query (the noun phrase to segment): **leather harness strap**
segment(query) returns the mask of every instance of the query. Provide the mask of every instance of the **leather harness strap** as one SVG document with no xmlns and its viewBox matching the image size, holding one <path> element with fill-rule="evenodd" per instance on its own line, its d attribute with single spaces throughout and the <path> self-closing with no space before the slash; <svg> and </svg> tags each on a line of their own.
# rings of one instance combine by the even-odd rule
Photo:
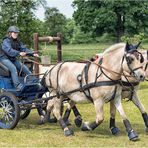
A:
<svg viewBox="0 0 148 148">
<path fill-rule="evenodd" d="M 83 92 L 88 99 L 89 100 L 92 102 L 93 102 L 93 98 L 91 97 L 90 90 L 91 88 L 103 86 L 111 86 L 115 85 L 115 89 L 113 95 L 112 95 L 110 100 L 109 101 L 113 100 L 115 98 L 117 90 L 117 84 L 122 85 L 123 87 L 124 83 L 126 85 L 128 84 L 129 86 L 133 86 L 129 81 L 127 82 L 121 82 L 121 79 L 117 80 L 114 80 L 112 79 L 108 76 L 107 76 L 103 70 L 104 69 L 108 71 L 109 71 L 109 70 L 101 66 L 103 59 L 102 57 L 100 61 L 99 59 L 98 68 L 96 73 L 96 77 L 94 82 L 90 83 L 88 83 L 88 76 L 89 68 L 92 63 L 93 62 L 88 61 L 85 66 L 83 71 L 82 72 L 82 73 L 77 76 L 77 79 L 80 85 L 80 87 L 71 91 L 66 92 L 62 92 L 60 89 L 59 84 L 59 76 L 60 70 L 62 66 L 65 62 L 60 65 L 58 70 L 57 73 L 57 93 L 56 97 L 60 97 L 60 95 L 67 96 L 78 91 L 79 91 Z M 108 81 L 97 81 L 97 80 L 101 75 L 102 74 L 103 74 L 110 80 Z M 132 73 L 134 73 L 134 71 L 140 68 L 142 67 L 139 67 L 133 70 L 134 69 L 131 69 L 130 65 L 127 61 L 127 64 Z M 51 86 L 49 87 L 52 87 L 50 76 L 49 75 L 49 79 Z M 52 68 L 51 68 L 50 72 L 49 72 L 51 76 L 51 72 L 55 66 Z M 100 74 L 98 77 L 98 74 L 99 68 L 101 72 Z M 84 80 L 85 84 L 82 83 L 82 78 L 84 78 Z M 121 65 L 122 64 L 125 57 L 124 55 L 122 61 Z M 122 75 L 124 74 L 119 74 Z M 134 84 L 137 85 L 139 84 Z"/>
<path fill-rule="evenodd" d="M 85 82 L 87 86 L 88 84 L 88 76 L 89 68 L 91 63 L 89 62 L 88 61 L 84 68 L 84 72 Z M 86 97 L 92 102 L 93 102 L 93 98 L 91 96 L 89 88 L 85 90 L 82 90 Z M 82 81 L 81 80 L 81 82 L 82 82 Z M 82 88 L 82 85 L 81 86 Z"/>
<path fill-rule="evenodd" d="M 89 62 L 87 62 L 82 73 L 83 74 L 78 75 L 77 80 L 78 80 L 80 84 L 80 88 L 79 91 L 83 92 L 88 99 L 89 101 L 93 102 L 93 98 L 91 97 L 90 90 L 91 88 L 103 86 L 110 86 L 118 84 L 120 84 L 120 80 L 112 80 L 110 77 L 109 79 L 112 81 L 101 81 L 97 82 L 97 78 L 101 76 L 102 72 L 103 74 L 105 73 L 101 71 L 101 73 L 98 77 L 98 74 L 99 66 L 97 70 L 95 82 L 89 83 L 88 85 L 88 74 L 89 68 L 91 63 Z M 116 85 L 113 95 L 112 94 L 111 99 L 109 101 L 114 99 L 115 95 L 116 95 L 117 87 Z M 82 86 L 82 76 L 84 73 L 85 82 L 86 84 Z M 102 58 L 101 61 L 103 60 Z M 106 77 L 108 78 L 108 76 Z M 73 93 L 72 91 L 71 93 Z M 75 93 L 75 90 L 74 91 Z"/>
</svg>

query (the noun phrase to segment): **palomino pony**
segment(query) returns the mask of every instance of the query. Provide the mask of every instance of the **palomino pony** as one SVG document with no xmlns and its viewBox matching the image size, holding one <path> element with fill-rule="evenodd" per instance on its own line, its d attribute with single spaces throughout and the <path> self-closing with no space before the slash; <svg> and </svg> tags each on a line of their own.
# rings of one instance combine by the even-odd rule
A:
<svg viewBox="0 0 148 148">
<path fill-rule="evenodd" d="M 121 95 L 122 99 L 128 98 L 131 101 L 137 106 L 140 111 L 146 127 L 146 132 L 148 132 L 148 116 L 144 107 L 139 98 L 137 94 L 137 92 L 139 88 L 139 81 L 138 81 L 133 77 L 128 77 L 122 76 L 122 85 L 121 83 L 122 87 L 122 91 Z M 113 135 L 117 135 L 119 134 L 119 130 L 115 125 L 115 118 L 116 110 L 114 105 L 112 101 L 110 103 L 110 126 L 109 126 Z M 144 58 L 145 62 L 144 67 L 143 67 L 146 73 L 146 78 L 148 75 L 147 64 L 148 64 L 147 62 L 148 58 L 148 54 L 146 50 L 140 50 L 140 51 Z M 98 63 L 100 60 L 102 56 L 102 53 L 97 55 L 96 56 L 97 59 L 94 62 Z M 124 71 L 125 75 L 129 73 L 125 72 Z"/>
<path fill-rule="evenodd" d="M 122 99 L 128 98 L 131 101 L 136 105 L 141 113 L 143 119 L 145 124 L 146 129 L 146 133 L 148 133 L 148 116 L 145 109 L 143 104 L 141 102 L 137 94 L 137 93 L 139 86 L 139 81 L 132 77 L 126 77 L 122 76 L 122 81 L 121 85 L 122 87 L 122 91 L 121 95 Z M 68 104 L 70 104 L 66 110 L 64 115 L 64 119 L 65 121 L 69 119 L 68 118 L 70 114 L 72 108 L 75 115 L 76 116 L 75 121 L 76 126 L 80 127 L 82 123 L 82 119 L 80 114 L 73 101 Z M 110 100 L 110 127 L 109 125 L 112 134 L 114 135 L 118 135 L 119 134 L 119 130 L 116 126 L 115 123 L 115 115 L 116 111 L 115 107 L 112 100 L 111 102 Z M 144 58 L 145 62 L 144 69 L 146 73 L 146 77 L 148 77 L 148 71 L 147 67 L 148 61 L 147 63 L 148 57 L 148 51 L 144 50 L 140 50 Z M 100 59 L 101 60 L 103 53 L 99 54 L 96 54 L 95 58 L 92 58 L 95 63 L 99 63 Z M 126 72 L 123 73 L 127 74 Z"/>
<path fill-rule="evenodd" d="M 122 72 L 125 71 L 132 74 L 138 81 L 143 81 L 145 77 L 145 73 L 142 67 L 143 67 L 144 62 L 141 62 L 141 59 L 139 59 L 139 55 L 141 55 L 138 51 L 127 44 L 126 46 L 122 47 L 121 44 L 115 44 L 109 48 L 110 50 L 103 55 L 103 62 L 101 67 L 94 63 L 90 63 L 86 64 L 84 63 L 70 62 L 60 63 L 50 69 L 48 73 L 45 78 L 46 85 L 51 93 L 51 96 L 53 96 L 53 99 L 48 101 L 47 110 L 51 111 L 52 108 L 55 116 L 59 122 L 64 131 L 65 136 L 73 135 L 73 131 L 68 128 L 61 116 L 60 111 L 62 100 L 66 97 L 75 102 L 80 102 L 90 100 L 94 105 L 96 113 L 96 119 L 93 123 L 89 124 L 83 124 L 81 128 L 84 131 L 93 130 L 101 124 L 104 119 L 103 107 L 105 103 L 110 101 L 114 98 L 113 102 L 116 108 L 119 112 L 122 118 L 128 134 L 130 140 L 137 140 L 138 136 L 133 130 L 129 121 L 126 116 L 122 107 L 121 100 L 121 94 L 122 88 L 120 85 Z"/>
<path fill-rule="evenodd" d="M 145 124 L 146 129 L 146 133 L 148 133 L 148 116 L 145 109 L 143 104 L 141 102 L 138 96 L 137 92 L 139 87 L 139 83 L 135 78 L 131 77 L 126 77 L 122 76 L 122 91 L 121 95 L 122 99 L 128 98 L 130 100 L 136 105 L 141 113 L 143 119 Z M 116 127 L 115 122 L 115 118 L 116 110 L 114 105 L 112 101 L 110 103 L 110 128 L 113 135 L 118 135 L 119 133 L 119 129 Z M 147 51 L 140 51 L 142 54 L 146 62 L 145 63 L 144 67 L 143 67 L 146 72 L 146 77 L 148 76 L 147 73 L 148 75 L 147 64 Z M 126 71 L 125 74 L 127 74 Z"/>
</svg>

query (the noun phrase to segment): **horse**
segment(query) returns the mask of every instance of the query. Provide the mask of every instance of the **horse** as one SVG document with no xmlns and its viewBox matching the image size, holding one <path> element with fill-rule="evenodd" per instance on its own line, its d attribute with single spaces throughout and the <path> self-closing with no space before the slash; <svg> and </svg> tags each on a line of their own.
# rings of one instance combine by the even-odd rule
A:
<svg viewBox="0 0 148 148">
<path fill-rule="evenodd" d="M 122 76 L 122 94 L 121 92 L 122 99 L 129 98 L 129 100 L 133 102 L 138 108 L 141 113 L 143 119 L 145 124 L 146 132 L 147 134 L 148 132 L 148 116 L 145 109 L 143 104 L 141 102 L 137 94 L 137 93 L 139 86 L 139 82 L 137 82 L 137 80 L 132 77 L 133 78 L 129 78 L 125 79 L 126 78 Z M 70 102 L 70 104 L 66 110 L 64 115 L 64 119 L 67 120 L 70 114 L 71 109 L 73 109 L 75 116 L 76 116 L 75 121 L 76 126 L 80 127 L 82 122 L 82 119 L 80 114 L 78 110 L 73 102 Z M 115 125 L 115 112 L 111 104 L 110 114 L 111 112 L 110 122 L 110 126 L 109 126 L 113 135 L 117 135 L 119 134 L 119 130 Z M 144 69 L 146 73 L 146 77 L 148 77 L 148 73 L 147 64 L 148 54 L 146 50 L 140 50 L 146 62 L 145 63 Z M 98 63 L 102 56 L 102 52 L 101 54 L 96 54 L 95 57 L 91 58 L 92 61 Z"/>
<path fill-rule="evenodd" d="M 141 113 L 143 120 L 145 124 L 146 129 L 146 133 L 148 133 L 148 116 L 145 109 L 143 104 L 141 102 L 137 94 L 138 89 L 139 87 L 139 83 L 135 78 L 131 77 L 126 77 L 122 76 L 122 94 L 121 92 L 122 99 L 128 98 L 131 101 L 136 105 Z M 112 134 L 114 135 L 118 135 L 120 131 L 116 126 L 115 123 L 115 118 L 116 110 L 112 102 L 110 102 L 110 123 L 109 127 L 111 131 Z M 140 50 L 140 51 L 142 54 L 145 60 L 145 66 L 143 67 L 146 72 L 146 77 L 148 77 L 147 63 L 148 57 L 148 51 L 144 50 Z M 95 63 L 98 63 L 102 56 L 102 52 L 101 54 L 96 54 L 95 58 L 92 58 Z M 126 71 L 125 74 L 127 74 Z"/>
<path fill-rule="evenodd" d="M 139 81 L 143 81 L 145 77 L 145 73 L 142 67 L 144 62 L 141 62 L 141 58 L 139 58 L 140 53 L 137 51 L 137 47 L 133 49 L 131 45 L 127 44 L 123 47 L 121 47 L 121 42 L 120 44 L 116 44 L 109 47 L 110 50 L 103 55 L 103 61 L 102 66 L 92 63 L 88 62 L 88 64 L 83 63 L 71 62 L 60 63 L 51 68 L 45 78 L 45 82 L 53 99 L 48 101 L 47 108 L 49 112 L 53 109 L 53 113 L 59 122 L 64 131 L 65 136 L 73 135 L 73 131 L 67 126 L 61 116 L 60 111 L 62 100 L 66 97 L 75 102 L 80 102 L 89 100 L 94 103 L 94 105 L 96 112 L 96 119 L 93 123 L 89 124 L 83 124 L 81 128 L 84 131 L 93 130 L 97 127 L 103 122 L 104 118 L 103 108 L 104 104 L 114 99 L 113 102 L 116 108 L 119 112 L 122 118 L 128 134 L 129 139 L 133 141 L 138 139 L 138 136 L 132 128 L 130 123 L 126 116 L 122 107 L 121 100 L 121 94 L 122 88 L 120 85 L 120 81 L 123 70 L 129 73 Z M 112 67 L 112 70 L 109 69 Z"/>
<path fill-rule="evenodd" d="M 122 77 L 122 91 L 121 95 L 122 99 L 128 98 L 131 101 L 136 105 L 141 113 L 145 126 L 146 130 L 145 130 L 147 134 L 148 132 L 148 116 L 143 104 L 141 102 L 137 94 L 138 89 L 139 87 L 139 83 L 135 78 L 131 77 L 125 78 L 123 75 Z M 64 116 L 64 120 L 67 122 L 68 119 L 70 114 L 71 109 L 72 109 L 76 117 L 75 120 L 74 120 L 77 127 L 80 127 L 82 123 L 82 120 L 81 115 L 76 107 L 74 102 L 69 102 L 69 105 L 66 110 Z M 121 132 L 120 131 L 117 126 L 116 128 L 115 121 L 115 116 L 116 110 L 112 102 L 110 102 L 110 123 L 109 127 L 113 135 L 117 135 Z M 146 77 L 148 77 L 148 71 L 147 67 L 148 61 L 147 63 L 148 57 L 148 51 L 146 50 L 140 50 L 145 60 L 145 66 L 143 67 L 146 73 Z M 99 63 L 103 55 L 103 53 L 98 53 L 100 54 L 96 54 L 95 57 L 91 58 L 91 62 L 92 61 L 96 63 Z"/>
<path fill-rule="evenodd" d="M 143 120 L 145 124 L 145 130 L 147 134 L 148 132 L 148 116 L 143 104 L 141 102 L 139 98 L 137 93 L 139 86 L 140 83 L 135 79 L 136 78 L 130 77 L 126 78 L 122 76 L 122 91 L 121 95 L 122 99 L 128 98 L 131 101 L 135 104 L 141 113 Z M 111 131 L 111 132 L 113 135 L 117 135 L 121 132 L 120 131 L 116 126 L 115 122 L 115 118 L 116 110 L 114 105 L 113 102 L 110 102 L 110 122 L 109 127 Z M 143 67 L 146 72 L 146 77 L 148 76 L 147 63 L 148 65 L 147 61 L 148 57 L 147 59 L 147 51 L 140 51 L 142 54 L 146 62 L 145 63 L 144 67 Z M 126 75 L 126 72 L 125 73 Z"/>
</svg>

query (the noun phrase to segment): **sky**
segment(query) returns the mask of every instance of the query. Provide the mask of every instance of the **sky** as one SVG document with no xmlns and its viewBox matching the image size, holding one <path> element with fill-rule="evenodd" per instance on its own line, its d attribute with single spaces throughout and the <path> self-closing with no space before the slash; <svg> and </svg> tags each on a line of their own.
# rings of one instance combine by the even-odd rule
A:
<svg viewBox="0 0 148 148">
<path fill-rule="evenodd" d="M 72 18 L 72 15 L 74 11 L 73 7 L 71 5 L 73 1 L 74 0 L 46 0 L 47 2 L 47 6 L 50 7 L 57 7 L 60 13 L 64 14 L 67 18 Z M 40 20 L 44 20 L 44 9 L 41 7 L 39 7 L 37 11 L 35 13 L 38 19 L 39 18 Z"/>
</svg>

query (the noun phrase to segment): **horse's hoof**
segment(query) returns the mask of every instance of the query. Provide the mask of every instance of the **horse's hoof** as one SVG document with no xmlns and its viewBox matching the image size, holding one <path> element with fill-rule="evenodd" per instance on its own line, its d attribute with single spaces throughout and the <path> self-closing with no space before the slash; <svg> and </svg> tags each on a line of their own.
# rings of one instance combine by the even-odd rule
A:
<svg viewBox="0 0 148 148">
<path fill-rule="evenodd" d="M 88 124 L 84 123 L 83 122 L 81 129 L 83 131 L 90 131 L 90 128 Z"/>
<path fill-rule="evenodd" d="M 42 119 L 41 119 L 36 123 L 39 125 L 45 124 L 45 121 Z"/>
<path fill-rule="evenodd" d="M 82 123 L 82 119 L 79 115 L 78 117 L 76 117 L 74 121 L 76 126 L 79 127 L 81 127 Z"/>
<path fill-rule="evenodd" d="M 118 136 L 120 134 L 120 130 L 116 127 L 113 127 L 110 129 L 112 134 L 116 136 Z"/>
<path fill-rule="evenodd" d="M 49 121 L 47 122 L 52 123 L 57 123 L 57 119 L 56 118 L 52 118 L 47 120 Z"/>
<path fill-rule="evenodd" d="M 68 121 L 70 120 L 64 120 L 65 124 L 68 126 L 70 126 L 72 124 Z"/>
<path fill-rule="evenodd" d="M 67 137 L 68 136 L 74 135 L 74 134 L 73 130 L 69 129 L 64 131 L 64 135 Z"/>
<path fill-rule="evenodd" d="M 133 130 L 129 132 L 128 133 L 129 140 L 133 141 L 137 141 L 139 139 L 137 134 L 133 131 L 135 130 Z"/>
</svg>

